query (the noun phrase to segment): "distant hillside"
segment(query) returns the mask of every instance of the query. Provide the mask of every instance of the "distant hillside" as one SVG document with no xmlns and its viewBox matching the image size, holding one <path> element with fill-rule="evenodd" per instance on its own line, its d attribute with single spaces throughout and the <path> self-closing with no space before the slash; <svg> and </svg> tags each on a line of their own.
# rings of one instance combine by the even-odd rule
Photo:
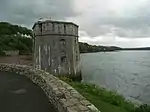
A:
<svg viewBox="0 0 150 112">
<path fill-rule="evenodd" d="M 24 27 L 22 27 L 17 25 L 13 25 L 9 23 L 5 22 L 0 22 L 0 55 L 3 55 L 3 51 L 6 50 L 19 50 L 20 52 L 20 54 L 30 54 L 32 51 L 32 38 L 27 38 L 27 34 L 28 36 L 32 36 L 32 32 L 31 30 Z"/>
<path fill-rule="evenodd" d="M 136 48 L 124 48 L 113 46 L 102 46 L 90 45 L 86 43 L 79 42 L 79 46 L 80 50 L 81 53 L 85 53 L 98 52 L 109 52 L 114 51 L 129 50 L 150 50 L 150 47 L 146 47 Z"/>
<path fill-rule="evenodd" d="M 7 22 L 0 22 L 0 35 L 12 35 L 20 33 L 18 34 L 22 34 L 26 35 L 24 34 L 28 35 L 32 35 L 32 30 L 25 28 L 27 27 L 22 27 L 18 25 L 14 25 Z"/>
<path fill-rule="evenodd" d="M 121 50 L 150 50 L 150 47 L 142 47 L 140 48 L 124 48 Z"/>
<path fill-rule="evenodd" d="M 114 46 L 102 46 L 90 45 L 86 43 L 79 42 L 79 44 L 80 52 L 83 53 L 97 52 L 109 52 L 113 51 L 122 50 L 122 48 Z"/>
</svg>

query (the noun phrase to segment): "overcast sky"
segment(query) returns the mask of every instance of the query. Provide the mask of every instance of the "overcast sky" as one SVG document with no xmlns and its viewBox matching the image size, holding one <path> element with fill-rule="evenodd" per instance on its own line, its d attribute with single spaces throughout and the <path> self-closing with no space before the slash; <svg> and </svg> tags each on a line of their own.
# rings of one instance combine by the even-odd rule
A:
<svg viewBox="0 0 150 112">
<path fill-rule="evenodd" d="M 41 17 L 51 17 L 52 19 L 72 21 L 80 26 L 79 33 L 79 40 L 84 42 L 88 42 L 89 44 L 104 45 L 114 45 L 124 47 L 143 47 L 150 46 L 150 0 L 0 0 L 0 21 L 8 21 L 15 24 L 19 24 L 31 28 L 35 21 L 36 21 Z"/>
</svg>

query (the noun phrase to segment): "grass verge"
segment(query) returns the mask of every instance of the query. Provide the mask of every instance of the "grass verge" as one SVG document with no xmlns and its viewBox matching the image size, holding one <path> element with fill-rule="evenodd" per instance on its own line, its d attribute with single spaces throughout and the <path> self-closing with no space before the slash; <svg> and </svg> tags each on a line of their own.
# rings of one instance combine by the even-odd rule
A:
<svg viewBox="0 0 150 112">
<path fill-rule="evenodd" d="M 150 112 L 150 106 L 146 105 L 142 105 L 138 107 L 135 107 L 135 105 L 129 101 L 125 100 L 125 98 L 124 97 L 120 95 L 115 92 L 109 91 L 103 88 L 101 88 L 93 84 L 89 84 L 77 82 L 75 82 L 70 79 L 65 77 L 61 77 L 60 79 L 71 85 L 73 87 L 88 100 L 93 104 L 102 112 Z"/>
</svg>

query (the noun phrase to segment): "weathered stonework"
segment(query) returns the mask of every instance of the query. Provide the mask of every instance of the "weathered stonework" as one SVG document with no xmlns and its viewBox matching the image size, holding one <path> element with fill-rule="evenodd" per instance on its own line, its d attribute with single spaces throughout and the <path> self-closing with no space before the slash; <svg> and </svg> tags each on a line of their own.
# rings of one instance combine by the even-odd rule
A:
<svg viewBox="0 0 150 112">
<path fill-rule="evenodd" d="M 34 39 L 33 44 L 34 48 L 33 49 L 34 53 L 34 58 L 33 64 L 35 69 L 36 68 L 44 70 L 56 76 L 64 76 L 64 75 L 71 78 L 76 79 L 81 81 L 82 80 L 81 73 L 81 67 L 80 56 L 78 38 L 78 25 L 75 24 L 71 22 L 56 21 L 50 20 L 45 20 L 43 21 L 39 21 L 34 24 L 33 29 Z"/>
<path fill-rule="evenodd" d="M 42 89 L 45 93 L 49 99 L 49 100 L 54 106 L 58 111 L 59 112 L 100 112 L 95 106 L 88 101 L 80 94 L 73 88 L 69 85 L 61 80 L 60 80 L 56 77 L 44 71 L 40 70 L 36 70 L 29 66 L 21 65 L 2 64 L 1 64 L 0 65 L 0 71 L 13 72 L 18 73 L 16 74 L 22 75 L 27 77 L 34 83 L 41 87 Z"/>
</svg>

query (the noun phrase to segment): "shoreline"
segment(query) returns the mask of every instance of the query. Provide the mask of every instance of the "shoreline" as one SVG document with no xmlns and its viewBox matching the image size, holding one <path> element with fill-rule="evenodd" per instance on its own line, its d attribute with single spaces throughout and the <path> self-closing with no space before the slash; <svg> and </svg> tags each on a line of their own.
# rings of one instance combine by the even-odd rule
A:
<svg viewBox="0 0 150 112">
<path fill-rule="evenodd" d="M 105 51 L 93 52 L 80 52 L 80 54 L 91 53 L 101 53 L 102 52 L 104 53 L 107 52 L 105 53 L 110 52 L 114 52 L 127 51 L 150 51 L 150 49 L 148 50 L 144 49 L 146 50 L 117 50 L 109 51 Z"/>
</svg>

